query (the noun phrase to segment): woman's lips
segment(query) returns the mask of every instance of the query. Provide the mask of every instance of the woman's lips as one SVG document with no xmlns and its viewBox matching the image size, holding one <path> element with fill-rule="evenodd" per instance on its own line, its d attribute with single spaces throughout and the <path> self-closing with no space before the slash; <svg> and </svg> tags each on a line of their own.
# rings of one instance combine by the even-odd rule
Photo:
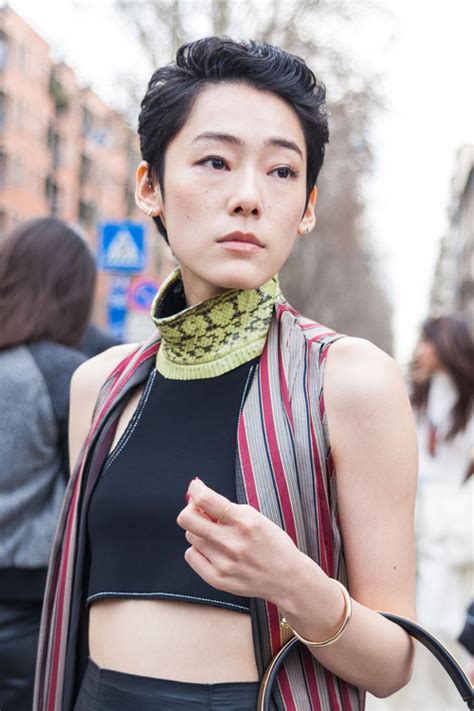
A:
<svg viewBox="0 0 474 711">
<path fill-rule="evenodd" d="M 240 240 L 227 240 L 218 243 L 223 247 L 228 250 L 243 253 L 256 253 L 264 248 L 254 243 Z"/>
<path fill-rule="evenodd" d="M 253 253 L 257 252 L 263 248 L 263 245 L 260 239 L 253 233 L 245 233 L 240 231 L 236 231 L 223 236 L 218 241 L 218 243 L 223 245 L 223 247 L 229 250 L 242 253 Z"/>
</svg>

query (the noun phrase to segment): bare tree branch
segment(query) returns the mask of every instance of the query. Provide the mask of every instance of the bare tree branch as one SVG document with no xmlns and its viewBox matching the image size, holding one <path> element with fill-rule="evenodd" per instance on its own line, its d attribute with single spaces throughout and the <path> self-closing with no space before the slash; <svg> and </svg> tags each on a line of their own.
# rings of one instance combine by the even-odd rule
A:
<svg viewBox="0 0 474 711">
<path fill-rule="evenodd" d="M 214 33 L 217 35 L 222 35 L 226 34 L 229 24 L 229 6 L 227 2 L 222 2 L 222 0 L 213 0 L 212 5 L 212 15 L 214 19 Z"/>
</svg>

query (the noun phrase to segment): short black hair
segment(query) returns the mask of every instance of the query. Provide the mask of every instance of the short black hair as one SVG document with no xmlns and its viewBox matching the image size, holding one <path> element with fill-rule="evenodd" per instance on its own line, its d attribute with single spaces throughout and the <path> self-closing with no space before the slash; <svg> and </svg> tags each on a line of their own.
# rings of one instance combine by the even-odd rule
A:
<svg viewBox="0 0 474 711">
<path fill-rule="evenodd" d="M 206 85 L 226 82 L 241 82 L 263 91 L 271 92 L 286 101 L 298 115 L 304 133 L 307 150 L 307 201 L 324 161 L 325 145 L 329 141 L 328 118 L 325 108 L 325 87 L 301 58 L 265 42 L 238 42 L 226 37 L 208 37 L 181 46 L 177 52 L 176 61 L 156 70 L 149 81 L 146 93 L 141 103 L 138 125 L 142 158 L 149 164 L 149 180 L 158 180 L 163 191 L 165 153 L 167 146 L 185 124 L 201 91 Z M 153 219 L 159 231 L 168 242 L 166 230 L 158 216 Z"/>
</svg>

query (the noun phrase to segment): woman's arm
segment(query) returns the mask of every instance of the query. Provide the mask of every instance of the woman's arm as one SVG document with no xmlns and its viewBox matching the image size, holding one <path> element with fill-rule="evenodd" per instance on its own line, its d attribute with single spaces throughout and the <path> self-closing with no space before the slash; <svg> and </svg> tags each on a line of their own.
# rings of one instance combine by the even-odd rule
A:
<svg viewBox="0 0 474 711">
<path fill-rule="evenodd" d="M 71 380 L 70 393 L 69 432 L 69 455 L 71 473 L 90 429 L 93 411 L 100 390 L 108 376 L 118 364 L 123 359 L 136 348 L 136 344 L 126 344 L 113 347 L 84 362 L 74 373 Z"/>
<path fill-rule="evenodd" d="M 391 358 L 365 340 L 347 338 L 332 344 L 326 365 L 325 398 L 331 442 L 336 468 L 340 520 L 351 595 L 354 600 L 352 618 L 342 637 L 331 646 L 321 649 L 310 648 L 315 657 L 327 668 L 345 680 L 378 696 L 388 696 L 408 682 L 411 671 L 414 644 L 404 631 L 378 614 L 376 610 L 390 611 L 413 618 L 415 567 L 413 529 L 417 450 L 413 418 L 401 375 Z M 188 504 L 180 513 L 177 520 L 190 544 L 184 555 L 190 566 L 212 586 L 240 595 L 261 598 L 274 602 L 290 626 L 308 640 L 321 641 L 333 635 L 343 621 L 344 601 L 338 585 L 311 559 L 299 550 L 284 531 L 251 506 L 232 503 L 196 478 L 190 483 Z"/>
<path fill-rule="evenodd" d="M 325 400 L 330 438 L 336 471 L 339 514 L 350 590 L 354 602 L 351 622 L 339 641 L 324 649 L 310 649 L 315 657 L 332 672 L 357 686 L 367 689 L 377 696 L 388 696 L 406 683 L 410 677 L 414 645 L 405 632 L 373 611 L 390 611 L 413 619 L 415 615 L 415 562 L 413 525 L 417 467 L 417 448 L 414 422 L 400 371 L 392 359 L 369 342 L 346 337 L 332 345 L 328 354 L 325 377 Z M 290 625 L 308 640 L 320 640 L 330 636 L 340 625 L 344 607 L 340 589 L 306 557 L 305 566 L 301 566 L 290 597 L 280 602 L 280 608 Z"/>
</svg>

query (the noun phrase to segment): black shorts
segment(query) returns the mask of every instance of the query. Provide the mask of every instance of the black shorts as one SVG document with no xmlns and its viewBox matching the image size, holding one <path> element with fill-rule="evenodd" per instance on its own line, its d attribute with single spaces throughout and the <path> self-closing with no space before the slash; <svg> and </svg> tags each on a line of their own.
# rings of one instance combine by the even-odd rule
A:
<svg viewBox="0 0 474 711">
<path fill-rule="evenodd" d="M 182 711 L 186 710 L 201 711 L 256 711 L 259 686 L 258 682 L 237 682 L 205 684 L 201 683 L 191 683 L 148 677 L 101 669 L 91 660 L 89 660 L 74 709 L 74 711 L 139 711 Z"/>
</svg>

